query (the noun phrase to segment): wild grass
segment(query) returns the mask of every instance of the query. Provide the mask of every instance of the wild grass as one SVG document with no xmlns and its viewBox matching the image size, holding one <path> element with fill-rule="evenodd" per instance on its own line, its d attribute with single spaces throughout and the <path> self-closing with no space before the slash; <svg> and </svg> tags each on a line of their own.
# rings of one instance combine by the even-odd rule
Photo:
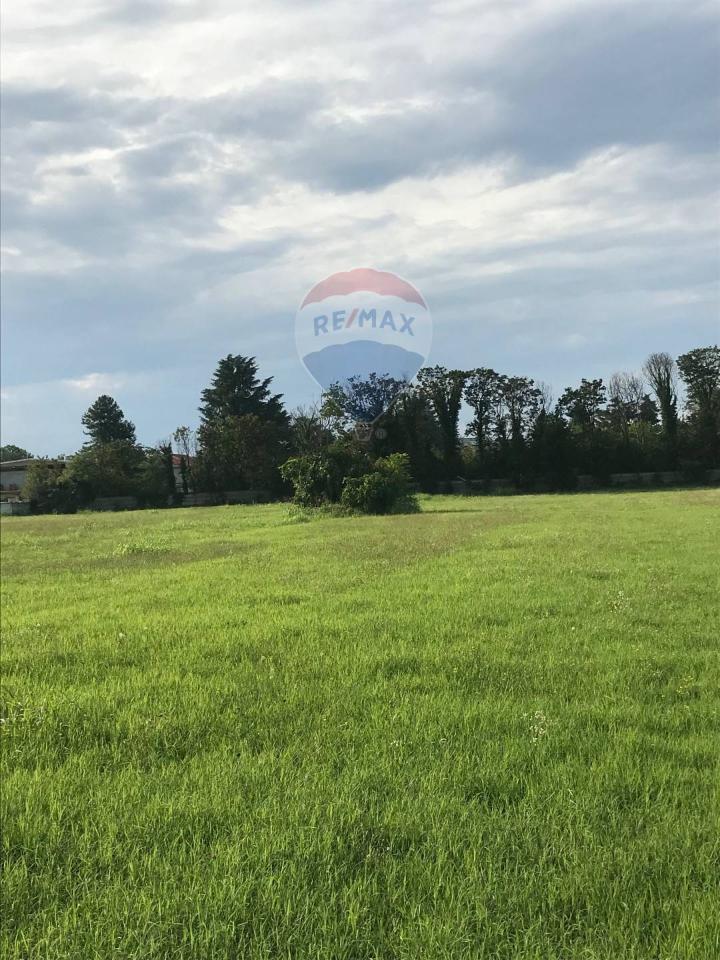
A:
<svg viewBox="0 0 720 960">
<path fill-rule="evenodd" d="M 10 519 L 3 522 L 3 954 L 4 958 L 330 960 L 515 960 L 713 960 L 720 955 L 719 753 L 720 491 L 693 491 L 509 498 L 424 498 L 420 514 L 379 518 L 290 516 L 284 505 Z"/>
</svg>

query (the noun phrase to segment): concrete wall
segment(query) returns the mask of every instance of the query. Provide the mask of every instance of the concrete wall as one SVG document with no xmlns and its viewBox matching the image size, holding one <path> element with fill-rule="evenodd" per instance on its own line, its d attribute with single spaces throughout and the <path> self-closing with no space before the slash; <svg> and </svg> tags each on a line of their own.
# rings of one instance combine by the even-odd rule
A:
<svg viewBox="0 0 720 960">
<path fill-rule="evenodd" d="M 224 495 L 225 502 L 228 504 L 247 504 L 267 502 L 271 499 L 268 491 L 260 490 L 242 490 L 240 491 L 226 491 Z"/>
<path fill-rule="evenodd" d="M 125 496 L 123 497 L 113 497 L 97 498 L 90 504 L 90 509 L 98 511 L 132 510 L 137 508 L 138 502 L 136 498 L 131 496 Z"/>
<path fill-rule="evenodd" d="M 609 478 L 610 488 L 640 488 L 669 486 L 694 485 L 681 471 L 660 471 L 658 472 L 626 473 L 611 474 Z M 512 491 L 518 488 L 509 478 L 493 478 L 493 479 L 474 481 L 451 481 L 449 493 L 490 493 L 502 490 Z M 602 489 L 602 484 L 592 475 L 577 475 L 576 490 L 583 491 Z M 706 471 L 695 483 L 720 486 L 720 468 Z M 539 491 L 543 489 L 542 478 L 538 478 L 536 486 Z"/>
<path fill-rule="evenodd" d="M 196 506 L 211 506 L 221 504 L 247 504 L 267 502 L 271 499 L 268 491 L 260 490 L 242 490 L 240 491 L 227 491 L 220 493 L 196 493 L 183 496 L 181 505 L 187 507 Z"/>
<path fill-rule="evenodd" d="M 28 502 L 20 501 L 2 501 L 0 504 L 0 515 L 29 515 L 30 511 L 30 505 Z"/>
</svg>

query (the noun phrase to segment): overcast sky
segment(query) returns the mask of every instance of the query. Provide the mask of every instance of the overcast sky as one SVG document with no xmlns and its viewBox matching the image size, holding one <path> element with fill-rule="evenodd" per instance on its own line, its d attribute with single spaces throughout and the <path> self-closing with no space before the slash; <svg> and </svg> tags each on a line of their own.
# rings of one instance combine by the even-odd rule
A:
<svg viewBox="0 0 720 960">
<path fill-rule="evenodd" d="M 383 2 L 163 0 L 25 0 L 5 6 L 3 48 L 3 438 L 43 455 L 70 452 L 82 443 L 81 414 L 100 392 L 113 394 L 148 445 L 195 421 L 198 399 L 219 357 L 231 352 L 254 355 L 292 406 L 310 403 L 319 393 L 294 353 L 293 314 L 310 286 L 330 273 L 363 265 L 397 272 L 421 289 L 433 313 L 436 331 L 430 362 L 454 367 L 488 366 L 550 382 L 556 395 L 580 378 L 639 368 L 649 350 L 682 351 L 717 341 L 720 332 L 718 163 L 719 9 L 714 0 L 387 0 Z"/>
</svg>

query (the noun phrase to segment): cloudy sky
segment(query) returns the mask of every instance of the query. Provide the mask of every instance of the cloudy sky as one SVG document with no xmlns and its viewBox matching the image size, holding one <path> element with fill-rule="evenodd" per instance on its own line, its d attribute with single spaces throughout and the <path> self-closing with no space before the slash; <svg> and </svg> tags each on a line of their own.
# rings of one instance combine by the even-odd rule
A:
<svg viewBox="0 0 720 960">
<path fill-rule="evenodd" d="M 72 0 L 24 0 L 5 7 L 3 39 L 3 438 L 45 455 L 74 450 L 82 441 L 80 414 L 103 391 L 116 397 L 146 444 L 165 438 L 181 423 L 194 424 L 199 395 L 220 355 L 254 354 L 292 406 L 311 402 L 319 393 L 294 353 L 294 312 L 309 287 L 331 272 L 367 265 L 398 272 L 422 290 L 433 312 L 436 334 L 430 361 L 450 366 L 489 366 L 550 382 L 557 396 L 569 382 L 639 367 L 649 350 L 680 351 L 717 341 L 720 330 L 718 164 L 719 9 L 714 0 L 330 0 Z"/>
</svg>

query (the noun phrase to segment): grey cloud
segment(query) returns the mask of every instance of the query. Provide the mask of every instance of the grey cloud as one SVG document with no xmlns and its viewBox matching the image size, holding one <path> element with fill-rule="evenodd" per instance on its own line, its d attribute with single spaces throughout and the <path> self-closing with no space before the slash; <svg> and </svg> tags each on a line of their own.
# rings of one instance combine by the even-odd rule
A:
<svg viewBox="0 0 720 960">
<path fill-rule="evenodd" d="M 717 18 L 682 16 L 682 7 L 666 8 L 661 16 L 647 8 L 622 8 L 583 16 L 579 13 L 528 40 L 518 54 L 519 69 L 501 69 L 498 84 L 511 109 L 504 135 L 507 143 L 533 163 L 562 165 L 608 143 L 639 144 L 666 142 L 701 150 L 713 149 L 717 143 L 717 128 L 708 121 L 718 103 L 720 88 L 720 49 Z"/>
<path fill-rule="evenodd" d="M 138 224 L 142 222 L 145 234 L 153 230 L 184 231 L 191 235 L 210 230 L 228 204 L 249 202 L 262 192 L 262 180 L 270 170 L 235 169 L 223 153 L 231 131 L 247 139 L 246 155 L 264 157 L 263 137 L 291 136 L 291 123 L 302 124 L 307 113 L 322 101 L 317 85 L 268 83 L 248 92 L 230 93 L 198 101 L 164 99 L 147 102 L 141 98 L 100 91 L 89 97 L 67 88 L 23 90 L 11 87 L 7 106 L 11 124 L 5 136 L 3 227 L 12 234 L 19 230 L 26 238 L 35 230 L 65 246 L 94 255 L 123 255 L 136 244 Z M 125 176 L 121 183 L 98 176 L 91 163 L 55 168 L 53 172 L 71 172 L 76 181 L 37 199 L 47 173 L 36 172 L 45 159 L 61 152 L 80 151 L 102 147 L 121 149 L 115 156 Z M 184 181 L 177 178 L 188 173 L 193 179 Z M 131 136 L 139 145 L 127 146 Z"/>
<path fill-rule="evenodd" d="M 1 115 L 4 129 L 38 122 L 74 122 L 87 119 L 97 115 L 97 100 L 91 96 L 84 95 L 80 90 L 61 87 L 47 88 L 41 87 L 29 89 L 13 83 L 4 84 Z"/>
<path fill-rule="evenodd" d="M 422 175 L 473 161 L 488 161 L 503 155 L 516 157 L 527 170 L 562 168 L 593 151 L 612 144 L 638 145 L 664 142 L 703 152 L 717 149 L 718 125 L 710 122 L 720 102 L 720 70 L 719 17 L 703 15 L 689 16 L 681 5 L 661 5 L 654 10 L 644 5 L 593 11 L 581 9 L 537 31 L 521 35 L 491 68 L 484 62 L 417 66 L 417 92 L 434 91 L 432 106 L 409 106 L 404 112 L 339 123 L 316 117 L 303 140 L 279 158 L 286 176 L 294 171 L 315 184 L 339 191 L 377 188 L 404 176 Z"/>
<path fill-rule="evenodd" d="M 340 192 L 377 189 L 404 177 L 425 175 L 463 165 L 480 157 L 489 160 L 503 151 L 495 133 L 496 125 L 491 97 L 481 96 L 471 101 L 446 99 L 440 106 L 409 108 L 401 113 L 376 117 L 369 121 L 316 119 L 303 141 L 276 153 L 276 162 L 286 177 L 305 180 L 319 187 Z"/>
<path fill-rule="evenodd" d="M 125 147 L 130 136 L 148 136 L 150 130 L 158 124 L 171 108 L 172 104 L 167 98 L 147 99 L 131 94 L 123 94 L 103 89 L 86 93 L 72 87 L 24 88 L 9 82 L 4 87 L 2 120 L 3 126 L 3 185 L 5 189 L 29 192 L 37 190 L 43 184 L 38 169 L 59 154 L 79 153 L 101 149 L 115 150 Z M 76 169 L 75 176 L 81 175 Z"/>
<path fill-rule="evenodd" d="M 126 255 L 146 236 L 159 229 L 185 231 L 190 235 L 199 224 L 205 230 L 212 224 L 215 212 L 211 199 L 191 183 L 136 180 L 128 190 L 112 183 L 87 179 L 49 202 L 20 201 L 14 214 L 15 226 L 26 231 L 36 229 L 59 244 L 94 257 Z M 138 223 L 142 223 L 142 230 L 138 232 Z"/>
<path fill-rule="evenodd" d="M 147 98 L 136 93 L 121 92 L 117 86 L 140 86 L 137 79 L 110 77 L 101 88 L 86 90 L 68 85 L 60 86 L 36 86 L 30 87 L 14 82 L 5 82 L 3 87 L 1 120 L 5 129 L 20 126 L 25 128 L 36 123 L 69 124 L 80 123 L 102 118 L 113 124 L 139 125 L 153 122 L 174 103 L 171 98 Z"/>
<path fill-rule="evenodd" d="M 147 177 L 152 178 L 169 178 L 179 174 L 193 172 L 206 167 L 211 164 L 215 152 L 212 144 L 207 138 L 192 134 L 171 138 L 145 146 L 131 149 L 124 154 L 123 163 L 125 171 L 131 179 Z"/>
<path fill-rule="evenodd" d="M 214 308 L 210 327 L 199 302 L 203 293 L 229 277 L 240 277 L 280 258 L 302 239 L 292 233 L 278 234 L 265 241 L 241 242 L 225 251 L 180 251 L 158 271 L 129 264 L 120 259 L 100 271 L 93 266 L 60 276 L 8 273 L 2 286 L 2 303 L 4 359 L 11 358 L 14 372 L 4 382 L 24 382 L 30 369 L 37 380 L 73 376 L 80 357 L 88 369 L 106 369 L 110 357 L 115 367 L 134 369 L 140 352 L 146 366 L 166 366 L 169 354 L 184 356 L 182 344 L 192 339 L 191 354 L 207 352 L 211 357 L 220 347 L 223 330 L 232 340 L 238 332 L 260 318 L 245 315 L 242 304 L 222 309 Z M 54 344 L 51 350 L 37 351 L 38 342 Z M 261 340 L 261 332 L 257 327 L 253 334 Z"/>
<path fill-rule="evenodd" d="M 297 135 L 312 115 L 330 103 L 330 92 L 317 82 L 306 81 L 298 82 L 270 80 L 239 92 L 229 92 L 188 104 L 183 114 L 183 120 L 191 120 L 201 129 L 226 137 L 245 137 L 249 135 L 271 139 L 289 139 Z"/>
</svg>

